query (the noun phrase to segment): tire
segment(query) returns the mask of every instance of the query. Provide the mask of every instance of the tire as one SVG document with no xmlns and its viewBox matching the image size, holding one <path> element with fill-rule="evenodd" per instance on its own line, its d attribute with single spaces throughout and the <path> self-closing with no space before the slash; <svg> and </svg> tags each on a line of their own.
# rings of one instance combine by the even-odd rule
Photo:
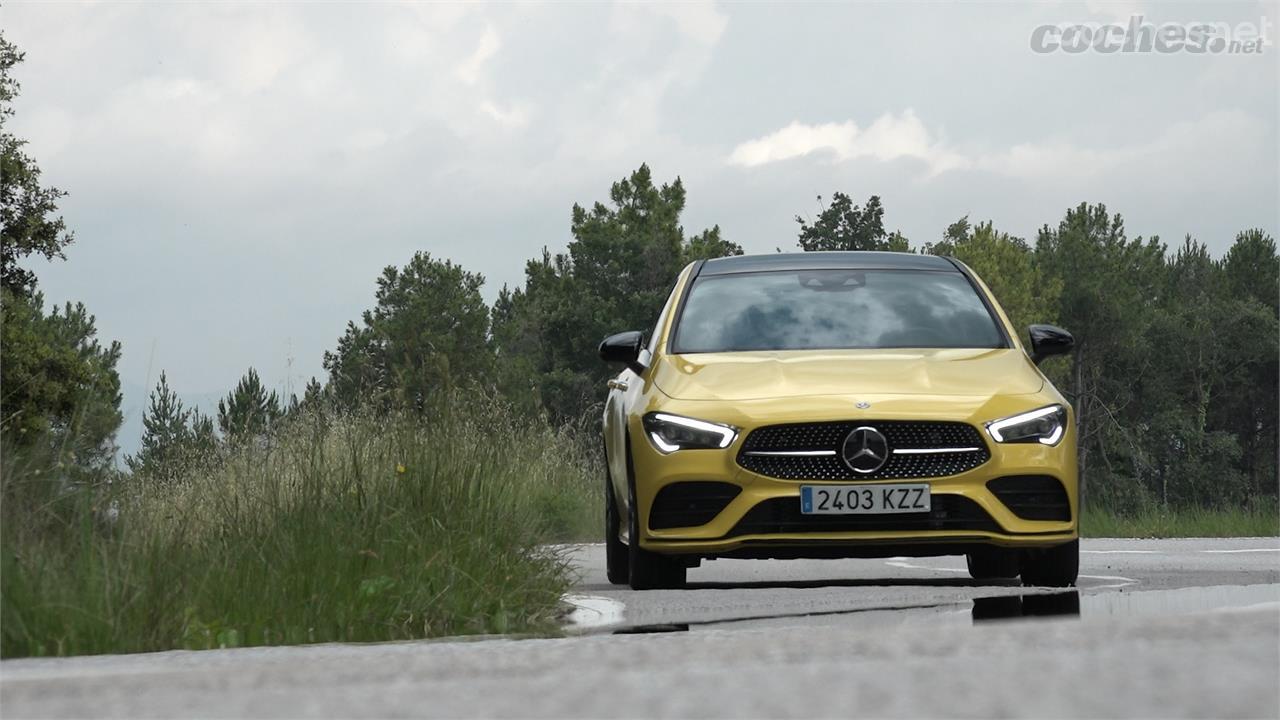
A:
<svg viewBox="0 0 1280 720">
<path fill-rule="evenodd" d="M 968 570 L 971 577 L 976 580 L 1007 579 L 1018 577 L 1020 571 L 1018 554 L 1014 551 L 1001 548 L 981 548 L 966 555 Z"/>
<path fill-rule="evenodd" d="M 628 550 L 629 584 L 633 590 L 668 589 L 684 588 L 686 582 L 687 568 L 679 559 L 647 551 L 640 547 L 639 540 L 640 535 L 636 497 L 634 472 L 628 447 L 627 463 L 628 475 L 628 491 L 629 507 L 628 512 L 629 534 Z"/>
<path fill-rule="evenodd" d="M 628 584 L 630 579 L 629 568 L 629 553 L 627 545 L 622 542 L 619 537 L 620 527 L 620 517 L 615 498 L 610 477 L 606 469 L 605 482 L 605 535 L 606 557 L 606 574 L 609 582 L 616 585 Z"/>
<path fill-rule="evenodd" d="M 1077 580 L 1079 565 L 1079 539 L 1057 546 L 1029 551 L 1023 559 L 1021 571 L 1022 584 L 1026 586 L 1065 587 L 1074 586 Z"/>
</svg>

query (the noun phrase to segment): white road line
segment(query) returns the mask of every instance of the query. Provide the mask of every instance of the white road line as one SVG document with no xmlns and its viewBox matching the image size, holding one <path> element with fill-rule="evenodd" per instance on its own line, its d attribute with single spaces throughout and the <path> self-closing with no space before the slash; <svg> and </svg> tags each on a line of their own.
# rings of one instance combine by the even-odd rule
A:
<svg viewBox="0 0 1280 720">
<path fill-rule="evenodd" d="M 1163 554 L 1163 552 L 1151 550 L 1080 550 L 1081 553 L 1098 554 Z"/>
<path fill-rule="evenodd" d="M 1078 577 L 1082 578 L 1120 581 L 1112 584 L 1096 586 L 1096 589 L 1125 587 L 1130 585 L 1137 584 L 1137 580 L 1121 576 L 1105 576 L 1080 574 Z"/>
<path fill-rule="evenodd" d="M 570 613 L 567 619 L 567 626 L 578 629 L 588 629 L 602 627 L 621 623 L 624 616 L 625 604 L 613 599 L 600 596 L 574 595 L 564 595 L 562 600 L 575 608 Z"/>
<path fill-rule="evenodd" d="M 1243 553 L 1268 552 L 1280 552 L 1280 548 L 1258 548 L 1254 549 L 1239 549 L 1217 550 L 1200 550 L 1201 553 L 1226 554 Z"/>
<path fill-rule="evenodd" d="M 968 569 L 944 568 L 915 565 L 907 562 L 890 560 L 885 562 L 886 565 L 906 569 L 916 569 L 954 572 L 967 573 Z"/>
</svg>

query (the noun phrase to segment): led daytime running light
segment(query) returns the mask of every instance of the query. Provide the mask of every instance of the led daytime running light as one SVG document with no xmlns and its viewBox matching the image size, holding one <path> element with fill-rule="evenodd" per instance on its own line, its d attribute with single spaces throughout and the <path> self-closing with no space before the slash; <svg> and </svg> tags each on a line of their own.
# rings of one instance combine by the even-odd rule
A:
<svg viewBox="0 0 1280 720">
<path fill-rule="evenodd" d="M 1052 405 L 998 420 L 988 423 L 986 427 L 992 438 L 999 442 L 1010 442 L 1003 434 L 1004 430 L 1043 418 L 1061 413 L 1064 421 L 1059 423 L 1049 435 L 1036 438 L 1037 442 L 1046 445 L 1056 445 L 1061 439 L 1065 433 L 1065 412 L 1061 405 Z"/>
<path fill-rule="evenodd" d="M 721 438 L 718 445 L 721 448 L 727 448 L 733 441 L 736 435 L 736 430 L 726 426 L 690 418 L 662 413 L 658 413 L 652 417 L 655 421 L 683 426 L 691 429 L 719 434 Z M 671 451 L 679 448 L 677 446 L 672 446 L 664 442 L 658 446 L 665 450 L 669 447 Z"/>
</svg>

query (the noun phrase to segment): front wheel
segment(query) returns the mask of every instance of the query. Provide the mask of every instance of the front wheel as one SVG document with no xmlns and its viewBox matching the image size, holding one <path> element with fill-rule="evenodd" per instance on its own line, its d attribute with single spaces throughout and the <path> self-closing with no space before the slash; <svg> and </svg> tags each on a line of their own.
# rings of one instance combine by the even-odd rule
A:
<svg viewBox="0 0 1280 720">
<path fill-rule="evenodd" d="M 620 539 L 620 517 L 610 478 L 606 470 L 605 485 L 605 526 L 606 572 L 607 578 L 610 583 L 619 585 L 628 583 L 630 578 L 629 569 L 629 554 L 628 547 Z"/>
<path fill-rule="evenodd" d="M 1064 544 L 1048 548 L 1029 550 L 1023 559 L 1021 570 L 1022 584 L 1026 586 L 1066 587 L 1076 585 L 1079 566 L 1079 539 Z"/>
<path fill-rule="evenodd" d="M 1019 573 L 1019 558 L 1017 552 L 1001 548 L 981 548 L 967 554 L 966 557 L 969 574 L 976 580 L 1002 579 L 1015 578 Z"/>
</svg>

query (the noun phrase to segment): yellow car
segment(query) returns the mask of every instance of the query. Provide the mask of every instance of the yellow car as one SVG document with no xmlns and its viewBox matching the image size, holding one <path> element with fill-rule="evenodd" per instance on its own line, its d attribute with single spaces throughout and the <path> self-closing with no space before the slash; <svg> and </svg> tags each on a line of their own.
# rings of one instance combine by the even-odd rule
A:
<svg viewBox="0 0 1280 720">
<path fill-rule="evenodd" d="M 607 570 L 610 581 L 638 589 L 682 587 L 689 569 L 710 558 L 867 557 L 965 555 L 973 578 L 1017 578 L 1029 585 L 1073 586 L 1078 574 L 1078 505 L 1075 425 L 1071 407 L 1036 366 L 1045 357 L 1070 351 L 1074 340 L 1068 332 L 1049 325 L 1031 325 L 1029 355 L 987 287 L 963 263 L 945 257 L 883 252 L 817 252 L 722 258 L 696 262 L 683 270 L 647 341 L 639 330 L 608 336 L 600 346 L 601 359 L 626 365 L 611 381 L 605 408 Z"/>
</svg>

